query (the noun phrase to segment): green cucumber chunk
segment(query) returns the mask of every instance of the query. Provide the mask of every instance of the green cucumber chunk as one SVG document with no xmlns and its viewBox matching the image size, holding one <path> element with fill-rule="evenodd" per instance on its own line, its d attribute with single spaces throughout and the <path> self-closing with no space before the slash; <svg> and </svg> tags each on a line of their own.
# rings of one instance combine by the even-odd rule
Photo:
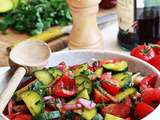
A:
<svg viewBox="0 0 160 120">
<path fill-rule="evenodd" d="M 120 62 L 112 63 L 104 64 L 103 67 L 108 70 L 110 71 L 117 72 L 123 72 L 128 70 L 128 62 L 126 61 L 118 61 Z"/>
<path fill-rule="evenodd" d="M 51 112 L 47 112 L 41 113 L 34 117 L 33 120 L 50 120 L 58 118 L 62 117 L 61 116 L 61 115 L 59 111 L 53 111 Z"/>
<path fill-rule="evenodd" d="M 84 119 L 88 120 L 92 120 L 94 117 L 94 115 L 95 117 L 97 113 L 97 109 L 95 108 L 94 108 L 90 110 L 86 109 L 83 109 L 83 110 L 82 114 L 81 114 Z"/>
<path fill-rule="evenodd" d="M 130 77 L 132 76 L 127 73 L 118 73 L 112 76 L 112 77 L 120 82 L 119 83 L 119 84 L 121 88 L 125 88 L 129 86 L 131 82 L 132 77 Z"/>
<path fill-rule="evenodd" d="M 110 114 L 106 114 L 105 116 L 105 120 L 123 120 L 123 119 L 116 116 Z"/>
<path fill-rule="evenodd" d="M 82 75 L 78 75 L 80 76 L 77 76 L 74 78 L 76 82 L 76 85 L 80 86 L 80 85 L 86 81 L 90 80 L 89 79 L 88 77 Z"/>
<path fill-rule="evenodd" d="M 129 88 L 128 88 L 121 92 L 116 95 L 116 98 L 119 100 L 117 101 L 122 101 L 129 96 L 130 96 L 136 93 L 136 88 L 131 87 Z"/>
<path fill-rule="evenodd" d="M 82 72 L 88 69 L 88 64 L 86 63 L 79 65 L 76 67 L 77 68 L 73 70 L 74 77 L 75 76 L 77 76 L 81 74 L 81 72 Z"/>
<path fill-rule="evenodd" d="M 24 102 L 29 110 L 33 116 L 35 116 L 43 111 L 43 104 L 42 99 L 40 95 L 34 91 L 25 91 L 25 92 L 21 94 L 21 97 Z"/>
<path fill-rule="evenodd" d="M 95 73 L 97 77 L 101 77 L 101 76 L 103 73 L 103 67 L 99 67 L 101 68 L 97 68 L 95 72 Z"/>
<path fill-rule="evenodd" d="M 103 120 L 103 116 L 101 114 L 97 113 L 96 116 L 94 116 L 93 120 Z"/>
<path fill-rule="evenodd" d="M 48 70 L 49 73 L 52 74 L 53 77 L 56 78 L 63 75 L 63 72 L 58 69 L 59 68 L 54 67 L 50 67 Z"/>
<path fill-rule="evenodd" d="M 92 82 L 88 77 L 83 75 L 80 75 L 75 77 L 76 85 L 77 83 L 78 89 L 79 91 L 83 89 L 87 89 L 89 94 L 92 92 Z"/>
<path fill-rule="evenodd" d="M 0 0 L 0 13 L 6 12 L 12 9 L 13 9 L 14 6 L 12 0 Z"/>
<path fill-rule="evenodd" d="M 46 70 L 39 70 L 34 72 L 35 77 L 45 85 L 49 85 L 50 84 L 55 80 L 51 74 Z"/>
</svg>

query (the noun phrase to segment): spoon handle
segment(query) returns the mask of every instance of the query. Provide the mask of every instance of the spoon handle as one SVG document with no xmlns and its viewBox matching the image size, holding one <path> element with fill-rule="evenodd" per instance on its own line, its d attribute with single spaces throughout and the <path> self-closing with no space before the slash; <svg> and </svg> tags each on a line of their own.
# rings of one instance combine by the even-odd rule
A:
<svg viewBox="0 0 160 120">
<path fill-rule="evenodd" d="M 26 72 L 25 68 L 21 67 L 19 67 L 16 71 L 12 77 L 9 81 L 8 85 L 7 86 L 0 96 L 0 114 L 3 113 L 4 110 L 9 101 L 17 88 L 20 82 L 24 76 Z"/>
</svg>

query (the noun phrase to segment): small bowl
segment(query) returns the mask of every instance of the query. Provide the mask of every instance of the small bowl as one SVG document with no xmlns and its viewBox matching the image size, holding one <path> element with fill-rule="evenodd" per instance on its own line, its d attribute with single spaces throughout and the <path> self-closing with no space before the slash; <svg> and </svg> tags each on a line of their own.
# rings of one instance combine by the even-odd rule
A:
<svg viewBox="0 0 160 120">
<path fill-rule="evenodd" d="M 126 60 L 129 62 L 129 71 L 136 72 L 140 72 L 145 75 L 149 74 L 153 72 L 155 72 L 160 78 L 160 72 L 155 68 L 149 64 L 141 60 L 131 56 L 116 52 L 101 50 L 73 50 L 69 51 L 65 51 L 53 53 L 50 58 L 47 66 L 45 67 L 55 66 L 59 63 L 63 61 L 66 62 L 67 65 L 71 65 L 83 63 L 88 62 L 93 62 L 93 59 L 102 59 L 106 58 L 110 59 L 114 58 L 118 58 Z M 158 115 L 159 117 L 160 109 L 160 104 L 153 112 L 146 117 L 141 120 L 159 120 Z M 8 71 L 1 75 L 0 80 L 0 88 L 5 88 L 6 83 L 7 85 L 7 80 L 9 79 L 10 75 L 9 76 L 9 71 Z M 5 117 L 4 115 L 1 116 Z M 158 82 L 157 84 L 159 84 Z"/>
</svg>

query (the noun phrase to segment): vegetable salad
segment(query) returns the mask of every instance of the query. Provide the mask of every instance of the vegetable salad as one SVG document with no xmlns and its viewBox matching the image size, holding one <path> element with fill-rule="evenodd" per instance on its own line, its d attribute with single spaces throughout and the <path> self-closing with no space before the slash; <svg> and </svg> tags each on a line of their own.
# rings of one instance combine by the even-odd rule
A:
<svg viewBox="0 0 160 120">
<path fill-rule="evenodd" d="M 47 68 L 40 70 L 35 71 L 31 79 L 23 83 L 17 90 L 5 109 L 4 113 L 9 119 L 14 120 L 54 120 L 52 119 L 61 120 L 139 120 L 143 118 L 149 114 L 159 105 L 160 101 L 160 88 L 154 88 L 155 82 L 159 79 L 156 73 L 152 73 L 145 76 L 139 72 L 134 74 L 132 71 L 128 71 L 128 64 L 129 64 L 126 60 L 114 59 L 105 59 L 103 60 L 96 60 L 90 65 L 87 63 L 68 66 L 63 62 L 54 67 Z"/>
</svg>

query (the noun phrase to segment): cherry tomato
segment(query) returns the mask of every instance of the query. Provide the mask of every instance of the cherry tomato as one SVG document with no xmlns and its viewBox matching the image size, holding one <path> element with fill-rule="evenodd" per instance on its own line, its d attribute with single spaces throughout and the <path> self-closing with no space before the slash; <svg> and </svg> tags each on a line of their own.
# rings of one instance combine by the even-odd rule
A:
<svg viewBox="0 0 160 120">
<path fill-rule="evenodd" d="M 142 92 L 142 101 L 150 105 L 155 108 L 156 107 L 160 104 L 160 89 L 158 88 L 148 88 L 143 91 Z"/>
<path fill-rule="evenodd" d="M 140 82 L 140 89 L 143 90 L 149 87 L 150 87 L 154 88 L 155 86 L 156 80 L 158 79 L 158 75 L 156 73 L 152 73 L 148 75 Z"/>
<path fill-rule="evenodd" d="M 56 80 L 55 85 L 54 83 L 52 87 L 53 93 L 53 94 L 59 97 L 70 97 L 76 94 L 77 93 L 77 89 L 76 85 L 75 80 L 72 79 L 65 75 L 60 78 Z"/>
<path fill-rule="evenodd" d="M 155 67 L 160 71 L 160 55 L 159 55 L 155 57 L 150 60 L 149 59 L 149 63 Z"/>
<path fill-rule="evenodd" d="M 103 103 L 107 103 L 111 100 L 110 99 L 102 94 L 99 90 L 95 89 L 93 93 L 93 99 L 95 102 L 96 103 L 105 102 Z"/>
<path fill-rule="evenodd" d="M 156 54 L 154 50 L 150 47 L 145 45 L 140 45 L 138 46 L 131 51 L 131 56 L 133 56 L 148 62 L 149 60 L 156 56 Z"/>
<path fill-rule="evenodd" d="M 12 119 L 10 120 L 32 120 L 32 116 L 28 114 L 24 114 L 22 113 L 17 115 Z"/>
<path fill-rule="evenodd" d="M 153 111 L 155 109 L 153 107 L 143 102 L 139 103 L 138 103 L 135 108 L 134 115 L 135 118 L 141 119 L 145 117 Z"/>
<path fill-rule="evenodd" d="M 114 115 L 121 118 L 125 118 L 129 117 L 130 110 L 130 106 L 129 106 L 125 104 L 121 103 L 119 104 L 111 104 L 105 107 L 102 107 L 101 109 L 101 113 L 105 116 L 107 113 L 110 114 Z"/>
</svg>

